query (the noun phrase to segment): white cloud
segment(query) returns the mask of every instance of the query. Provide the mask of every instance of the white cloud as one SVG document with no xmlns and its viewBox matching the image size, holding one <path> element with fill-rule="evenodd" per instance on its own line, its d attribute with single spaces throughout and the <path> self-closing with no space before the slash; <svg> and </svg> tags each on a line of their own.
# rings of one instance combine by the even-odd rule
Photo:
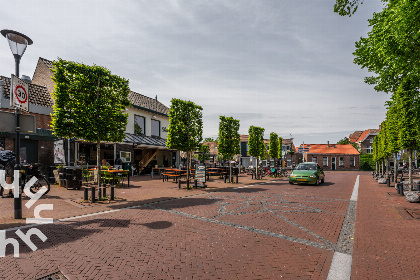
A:
<svg viewBox="0 0 420 280">
<path fill-rule="evenodd" d="M 162 1 L 108 0 L 101 1 L 63 0 L 58 1 L 48 0 L 30 1 L 17 0 L 4 2 L 0 11 L 0 27 L 22 32 L 34 40 L 34 44 L 28 48 L 21 62 L 21 74 L 32 75 L 39 56 L 52 60 L 58 57 L 88 64 L 95 64 L 107 67 L 114 73 L 129 79 L 132 90 L 153 97 L 157 95 L 160 100 L 169 106 L 171 98 L 176 97 L 191 100 L 204 107 L 205 136 L 217 135 L 219 115 L 232 115 L 241 120 L 241 132 L 246 134 L 250 124 L 265 127 L 267 134 L 274 131 L 287 137 L 292 132 L 298 142 L 308 138 L 325 140 L 340 139 L 347 135 L 338 136 L 333 133 L 358 130 L 377 127 L 385 115 L 384 103 L 389 97 L 384 94 L 374 92 L 373 87 L 364 84 L 363 79 L 368 73 L 352 63 L 355 41 L 366 34 L 368 29 L 366 20 L 382 7 L 379 0 L 363 4 L 355 15 L 349 18 L 339 16 L 333 12 L 333 2 L 321 0 L 268 1 L 234 0 L 193 1 L 173 0 Z M 14 70 L 14 61 L 6 42 L 0 43 L 0 74 L 8 77 Z M 19 13 L 14 12 L 19 6 Z"/>
</svg>

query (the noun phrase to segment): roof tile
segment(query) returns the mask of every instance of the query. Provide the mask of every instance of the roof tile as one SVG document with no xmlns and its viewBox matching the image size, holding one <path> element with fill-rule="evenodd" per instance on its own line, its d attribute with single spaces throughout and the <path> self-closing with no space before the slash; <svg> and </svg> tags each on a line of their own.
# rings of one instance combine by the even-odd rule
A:
<svg viewBox="0 0 420 280">
<path fill-rule="evenodd" d="M 54 103 L 52 98 L 50 94 L 48 93 L 47 88 L 39 85 L 33 84 L 29 84 L 29 103 L 32 104 L 46 107 L 53 108 L 52 107 Z M 0 75 L 0 80 L 4 80 L 4 97 L 10 99 L 10 90 L 11 78 L 5 77 Z"/>
</svg>

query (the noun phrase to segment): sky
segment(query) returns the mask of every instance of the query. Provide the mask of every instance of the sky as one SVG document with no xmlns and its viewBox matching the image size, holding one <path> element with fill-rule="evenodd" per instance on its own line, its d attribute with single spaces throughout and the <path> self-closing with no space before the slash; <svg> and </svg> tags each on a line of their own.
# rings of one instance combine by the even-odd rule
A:
<svg viewBox="0 0 420 280">
<path fill-rule="evenodd" d="M 110 69 L 112 73 L 129 79 L 131 90 L 159 100 L 168 107 L 172 98 L 190 100 L 203 107 L 204 137 L 218 137 L 219 115 L 232 116 L 240 121 L 240 134 L 247 134 L 251 125 L 264 127 L 266 139 L 272 131 L 284 138 L 294 138 L 295 146 L 304 143 L 334 143 L 355 131 L 378 127 L 385 117 L 386 109 L 384 104 L 391 97 L 384 93 L 374 91 L 373 87 L 364 83 L 364 77 L 371 74 L 353 63 L 355 43 L 370 30 L 367 20 L 383 8 L 380 0 L 366 1 L 352 17 L 342 17 L 332 11 L 335 0 L 255 0 L 251 1 L 245 0 L 157 0 L 153 1 L 125 0 L 59 0 L 15 1 L 0 0 L 0 29 L 12 29 L 28 36 L 35 42 L 27 48 L 20 65 L 20 74 L 32 77 L 39 57 L 53 60 L 60 58 L 90 65 L 96 64 Z M 0 42 L 0 75 L 7 76 L 14 72 L 14 58 L 4 37 Z"/>
</svg>

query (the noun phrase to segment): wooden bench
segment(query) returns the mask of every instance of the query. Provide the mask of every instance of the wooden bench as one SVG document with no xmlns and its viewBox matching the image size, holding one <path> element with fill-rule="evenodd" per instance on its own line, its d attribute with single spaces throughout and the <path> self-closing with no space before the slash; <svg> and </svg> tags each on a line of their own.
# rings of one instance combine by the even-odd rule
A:
<svg viewBox="0 0 420 280">
<path fill-rule="evenodd" d="M 165 178 L 167 182 L 170 176 L 172 178 L 175 180 L 176 183 L 179 177 L 180 179 L 180 175 L 179 174 L 169 173 L 164 173 L 162 174 L 163 182 L 165 181 Z"/>
</svg>

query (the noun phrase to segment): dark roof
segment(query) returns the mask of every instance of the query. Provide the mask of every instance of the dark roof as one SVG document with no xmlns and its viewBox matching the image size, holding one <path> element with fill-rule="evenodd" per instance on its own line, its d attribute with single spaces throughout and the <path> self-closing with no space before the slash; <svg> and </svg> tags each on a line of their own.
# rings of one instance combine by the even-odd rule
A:
<svg viewBox="0 0 420 280">
<path fill-rule="evenodd" d="M 146 145 L 157 146 L 161 146 L 165 147 L 166 145 L 166 140 L 159 137 L 154 137 L 136 134 L 125 133 L 126 135 L 122 142 L 127 143 L 133 143 L 137 145 Z"/>
<path fill-rule="evenodd" d="M 47 88 L 39 85 L 33 84 L 29 84 L 29 103 L 32 104 L 47 107 L 52 108 L 54 102 L 47 90 Z M 5 77 L 0 75 L 0 80 L 4 80 L 4 87 L 3 85 L 4 93 L 4 97 L 10 99 L 10 88 L 11 78 Z"/>
<path fill-rule="evenodd" d="M 54 67 L 53 66 L 52 61 L 39 57 L 39 60 L 43 62 L 50 70 L 53 70 Z"/>
<path fill-rule="evenodd" d="M 139 109 L 145 109 L 146 111 L 150 111 L 165 115 L 166 117 L 168 114 L 169 108 L 160 102 L 155 99 L 151 98 L 135 92 L 131 91 L 128 96 L 128 98 L 133 106 L 135 107 L 139 107 Z M 54 66 L 53 67 L 52 61 L 40 57 L 39 60 L 43 62 L 50 70 L 53 70 Z"/>
<path fill-rule="evenodd" d="M 169 108 L 160 102 L 155 99 L 151 98 L 135 92 L 131 91 L 128 97 L 131 103 L 135 107 L 140 107 L 140 109 L 144 109 L 150 111 L 156 112 L 164 115 L 167 116 L 169 111 Z"/>
</svg>

